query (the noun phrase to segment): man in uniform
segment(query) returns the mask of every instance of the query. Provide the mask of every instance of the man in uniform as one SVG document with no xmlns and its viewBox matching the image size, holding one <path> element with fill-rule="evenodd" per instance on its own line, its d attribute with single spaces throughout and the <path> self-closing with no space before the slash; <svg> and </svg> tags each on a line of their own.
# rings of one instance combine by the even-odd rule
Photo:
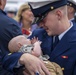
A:
<svg viewBox="0 0 76 75">
<path fill-rule="evenodd" d="M 76 22 L 75 19 L 76 7 L 76 1 L 74 0 L 68 0 L 67 5 L 68 5 L 67 8 L 68 6 L 67 12 L 68 10 L 68 16 L 69 20 L 73 22 L 73 23 Z"/>
<path fill-rule="evenodd" d="M 0 68 L 3 68 L 9 71 L 10 72 L 12 73 L 9 75 L 12 75 L 14 73 L 14 69 L 17 68 L 18 68 L 23 65 L 25 65 L 23 66 L 27 69 L 24 70 L 24 75 L 28 72 L 26 72 L 27 70 L 30 75 L 34 75 L 40 73 L 42 75 L 46 75 L 44 74 L 49 75 L 50 75 L 50 73 L 46 67 L 45 66 L 43 62 L 38 58 L 30 54 L 26 53 L 22 54 L 24 53 L 20 52 L 10 53 L 8 49 L 8 42 L 14 37 L 20 35 L 22 35 L 20 28 L 21 27 L 17 27 L 19 26 L 18 23 L 11 18 L 9 18 L 3 10 L 5 6 L 7 0 L 0 0 L 0 53 L 1 59 L 0 57 L 1 61 L 0 60 L 1 64 L 3 67 Z M 3 74 L 2 75 L 6 75 L 7 73 Z M 0 74 L 1 75 L 1 73 Z"/>
<path fill-rule="evenodd" d="M 30 1 L 29 3 L 31 7 L 33 14 L 34 12 L 35 17 L 40 17 L 40 18 L 43 22 L 44 27 L 46 31 L 49 36 L 54 36 L 53 39 L 53 48 L 51 50 L 50 57 L 50 61 L 52 61 L 58 63 L 62 68 L 64 75 L 76 75 L 76 54 L 75 56 L 76 52 L 76 30 L 75 25 L 71 22 L 69 22 L 67 15 L 67 0 L 38 0 L 36 1 Z M 47 49 L 47 51 L 49 55 L 49 51 Z"/>
</svg>

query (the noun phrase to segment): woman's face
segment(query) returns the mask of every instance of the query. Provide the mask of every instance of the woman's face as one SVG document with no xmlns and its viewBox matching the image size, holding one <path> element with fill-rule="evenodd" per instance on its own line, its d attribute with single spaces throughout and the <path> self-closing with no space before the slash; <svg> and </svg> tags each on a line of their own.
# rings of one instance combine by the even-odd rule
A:
<svg viewBox="0 0 76 75">
<path fill-rule="evenodd" d="M 32 9 L 29 9 L 25 10 L 22 14 L 22 19 L 25 19 L 26 21 L 33 22 L 34 20 L 34 16 L 31 10 Z"/>
</svg>

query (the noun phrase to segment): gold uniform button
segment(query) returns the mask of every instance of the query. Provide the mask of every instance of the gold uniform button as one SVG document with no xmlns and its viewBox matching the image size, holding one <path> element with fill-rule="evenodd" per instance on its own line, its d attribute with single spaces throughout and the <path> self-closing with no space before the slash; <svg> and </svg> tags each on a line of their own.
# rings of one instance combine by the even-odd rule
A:
<svg viewBox="0 0 76 75">
<path fill-rule="evenodd" d="M 69 5 L 72 6 L 72 4 Z"/>
<path fill-rule="evenodd" d="M 52 5 L 51 7 L 52 11 L 54 8 Z"/>
<path fill-rule="evenodd" d="M 64 68 L 61 69 L 64 70 Z"/>
</svg>

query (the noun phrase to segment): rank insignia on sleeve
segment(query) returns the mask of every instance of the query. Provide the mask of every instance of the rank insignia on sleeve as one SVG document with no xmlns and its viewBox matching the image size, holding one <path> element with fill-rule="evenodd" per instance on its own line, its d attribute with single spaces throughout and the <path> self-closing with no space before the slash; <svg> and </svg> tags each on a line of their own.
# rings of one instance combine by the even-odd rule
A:
<svg viewBox="0 0 76 75">
<path fill-rule="evenodd" d="M 61 57 L 66 59 L 67 58 L 69 57 L 67 56 L 61 56 Z"/>
</svg>

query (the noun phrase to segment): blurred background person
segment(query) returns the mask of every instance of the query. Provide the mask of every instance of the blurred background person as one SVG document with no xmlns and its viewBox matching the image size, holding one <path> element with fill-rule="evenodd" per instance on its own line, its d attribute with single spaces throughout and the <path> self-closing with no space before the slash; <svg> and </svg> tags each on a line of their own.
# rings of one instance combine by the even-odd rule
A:
<svg viewBox="0 0 76 75">
<path fill-rule="evenodd" d="M 75 18 L 74 18 L 76 11 L 76 0 L 68 0 L 67 6 L 68 4 L 67 8 L 68 7 L 67 11 L 68 9 L 68 19 L 74 23 L 75 22 Z"/>
<path fill-rule="evenodd" d="M 76 21 L 76 12 L 74 17 L 75 19 L 75 23 Z"/>
<path fill-rule="evenodd" d="M 16 15 L 17 10 L 18 9 L 9 7 L 5 9 L 5 10 L 7 14 L 7 16 L 11 17 L 9 18 L 14 18 Z"/>
<path fill-rule="evenodd" d="M 18 11 L 16 16 L 15 19 L 19 24 L 21 28 L 23 34 L 26 34 L 24 35 L 29 36 L 31 33 L 32 29 L 31 28 L 33 27 L 31 27 L 34 20 L 34 16 L 31 10 L 29 5 L 28 4 L 25 4 L 21 5 L 21 6 Z"/>
</svg>

